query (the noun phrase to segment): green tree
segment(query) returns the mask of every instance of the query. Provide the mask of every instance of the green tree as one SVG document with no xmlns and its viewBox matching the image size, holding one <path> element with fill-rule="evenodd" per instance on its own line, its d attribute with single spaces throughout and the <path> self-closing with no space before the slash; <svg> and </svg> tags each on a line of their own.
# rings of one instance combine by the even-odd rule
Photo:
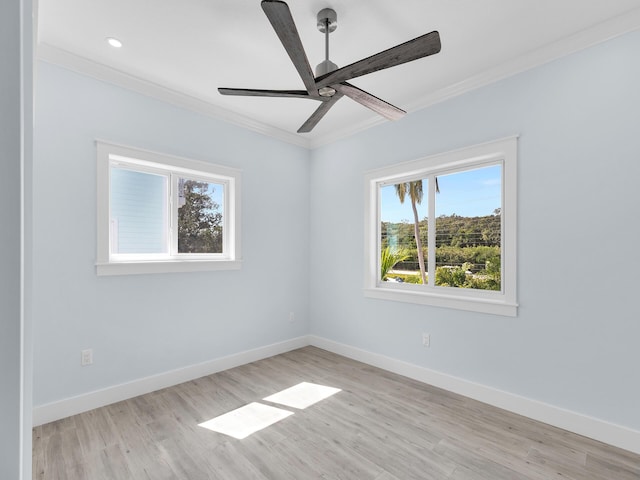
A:
<svg viewBox="0 0 640 480">
<path fill-rule="evenodd" d="M 184 204 L 178 208 L 178 253 L 222 253 L 222 242 L 223 238 L 222 225 L 222 214 L 219 210 L 221 206 L 213 201 L 209 193 L 210 183 L 191 180 L 185 180 L 182 185 L 184 198 Z"/>
<path fill-rule="evenodd" d="M 448 266 L 438 267 L 436 270 L 435 284 L 440 286 L 459 287 L 466 287 L 467 276 L 466 272 L 470 265 L 466 263 L 461 266 Z"/>
<path fill-rule="evenodd" d="M 404 203 L 405 197 L 408 196 L 411 202 L 414 218 L 414 234 L 421 277 L 423 284 L 427 283 L 422 244 L 419 228 L 419 219 L 416 205 L 421 203 L 423 196 L 423 184 L 421 180 L 420 180 L 396 184 L 395 187 L 396 193 L 401 203 Z"/>
<path fill-rule="evenodd" d="M 381 252 L 381 259 L 380 263 L 381 271 L 381 281 L 386 281 L 388 273 L 396 264 L 405 260 L 410 256 L 406 250 L 402 249 L 397 249 L 386 246 Z"/>
</svg>

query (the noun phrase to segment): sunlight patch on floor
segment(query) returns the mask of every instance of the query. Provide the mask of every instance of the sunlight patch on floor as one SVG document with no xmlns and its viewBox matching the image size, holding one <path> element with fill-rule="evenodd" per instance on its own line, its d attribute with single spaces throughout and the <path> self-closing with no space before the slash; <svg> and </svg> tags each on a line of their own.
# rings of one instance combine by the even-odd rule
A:
<svg viewBox="0 0 640 480">
<path fill-rule="evenodd" d="M 293 414 L 293 412 L 254 402 L 200 424 L 198 426 L 220 433 L 231 436 L 237 439 L 242 439 L 279 421 Z"/>
<path fill-rule="evenodd" d="M 341 391 L 341 389 L 305 382 L 299 384 L 265 398 L 263 400 L 298 409 L 304 409 Z"/>
<path fill-rule="evenodd" d="M 244 439 L 250 435 L 294 414 L 293 412 L 255 402 L 247 405 L 199 424 L 201 427 L 239 439 Z M 263 400 L 302 410 L 319 402 L 341 391 L 341 389 L 307 382 L 303 382 L 262 399 Z"/>
</svg>

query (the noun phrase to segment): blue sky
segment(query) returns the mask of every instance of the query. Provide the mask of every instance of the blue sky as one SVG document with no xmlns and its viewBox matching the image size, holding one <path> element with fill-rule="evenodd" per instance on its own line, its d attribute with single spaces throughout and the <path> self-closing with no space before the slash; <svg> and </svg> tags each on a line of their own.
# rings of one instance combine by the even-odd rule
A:
<svg viewBox="0 0 640 480">
<path fill-rule="evenodd" d="M 501 165 L 496 165 L 451 174 L 438 176 L 440 193 L 436 195 L 436 216 L 455 214 L 468 217 L 491 215 L 495 209 L 501 208 Z M 405 221 L 413 224 L 413 216 L 410 199 L 406 198 L 404 204 L 400 204 L 393 185 L 381 187 L 381 221 L 395 223 Z M 422 219 L 428 215 L 427 204 L 427 183 L 426 179 L 423 183 L 424 194 L 423 201 L 418 207 L 419 218 Z"/>
<path fill-rule="evenodd" d="M 213 182 L 204 182 L 208 184 L 208 190 L 205 194 L 214 201 L 220 207 L 216 211 L 222 213 L 224 212 L 223 204 L 224 198 L 224 186 Z M 187 177 L 184 177 L 184 180 L 191 180 Z M 197 180 L 200 181 L 205 181 L 203 180 Z"/>
<path fill-rule="evenodd" d="M 209 187 L 207 194 L 215 203 L 219 205 L 218 211 L 221 213 L 224 211 L 223 204 L 223 199 L 224 189 L 223 185 L 217 184 L 210 182 Z"/>
</svg>

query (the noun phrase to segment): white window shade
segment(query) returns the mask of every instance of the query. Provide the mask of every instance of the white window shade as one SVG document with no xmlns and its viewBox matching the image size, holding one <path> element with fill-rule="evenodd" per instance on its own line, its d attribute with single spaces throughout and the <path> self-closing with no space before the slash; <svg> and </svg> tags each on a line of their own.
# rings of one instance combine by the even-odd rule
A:
<svg viewBox="0 0 640 480">
<path fill-rule="evenodd" d="M 169 176 L 136 171 L 118 167 L 112 166 L 110 172 L 110 198 L 111 254 L 168 254 L 167 232 L 168 228 L 168 190 Z"/>
</svg>

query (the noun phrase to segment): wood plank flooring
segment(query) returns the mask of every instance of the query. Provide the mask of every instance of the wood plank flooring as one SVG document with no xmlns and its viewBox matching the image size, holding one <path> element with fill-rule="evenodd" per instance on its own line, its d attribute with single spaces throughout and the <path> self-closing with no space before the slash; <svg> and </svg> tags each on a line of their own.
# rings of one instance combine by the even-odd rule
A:
<svg viewBox="0 0 640 480">
<path fill-rule="evenodd" d="M 402 377 L 313 347 L 307 347 L 34 428 L 33 478 L 40 480 L 164 479 L 285 480 L 330 479 L 355 480 L 545 480 L 561 478 L 571 480 L 640 480 L 640 456 Z M 200 427 L 200 423 L 255 401 L 270 405 L 261 399 L 304 381 L 338 388 L 342 391 L 302 411 L 282 406 L 295 414 L 240 441 Z"/>
</svg>

